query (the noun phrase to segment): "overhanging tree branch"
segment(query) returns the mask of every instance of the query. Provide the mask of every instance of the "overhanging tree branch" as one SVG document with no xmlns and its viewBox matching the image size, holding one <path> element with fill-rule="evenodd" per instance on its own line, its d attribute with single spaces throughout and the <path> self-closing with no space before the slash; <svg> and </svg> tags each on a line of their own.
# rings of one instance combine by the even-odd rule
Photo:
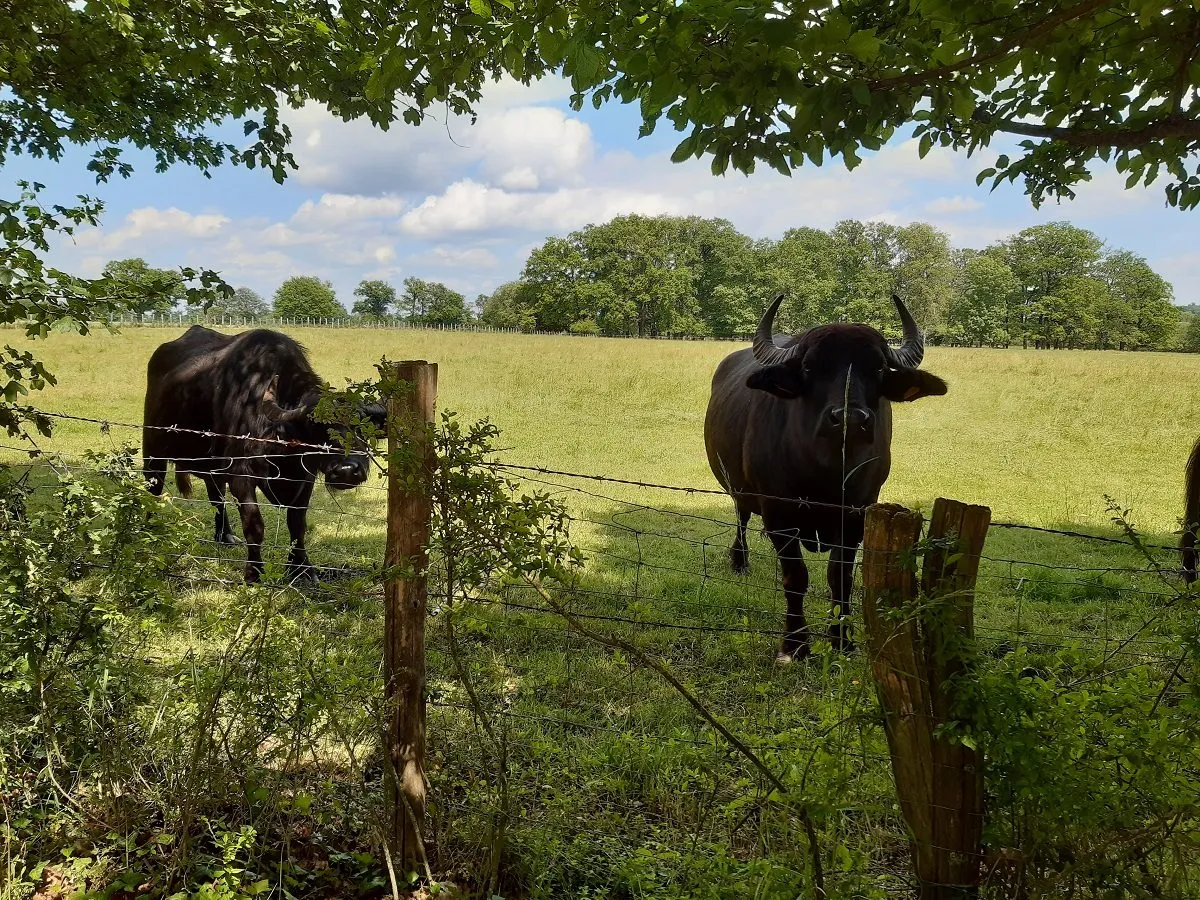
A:
<svg viewBox="0 0 1200 900">
<path fill-rule="evenodd" d="M 1081 3 L 1060 10 L 1032 26 L 1016 32 L 998 43 L 994 48 L 948 64 L 919 72 L 868 81 L 868 87 L 873 91 L 924 85 L 950 75 L 1002 58 L 1010 53 L 1023 48 L 1066 23 L 1086 17 L 1115 4 L 1115 0 L 1085 0 Z"/>
<path fill-rule="evenodd" d="M 1097 149 L 1101 148 L 1134 149 L 1155 141 L 1179 139 L 1190 141 L 1200 141 L 1200 121 L 1191 118 L 1170 116 L 1156 123 L 1140 128 L 1084 128 L 1065 126 L 1048 126 L 1001 119 L 993 119 L 986 115 L 977 115 L 975 120 L 1002 132 L 1058 141 L 1073 147 Z"/>
</svg>

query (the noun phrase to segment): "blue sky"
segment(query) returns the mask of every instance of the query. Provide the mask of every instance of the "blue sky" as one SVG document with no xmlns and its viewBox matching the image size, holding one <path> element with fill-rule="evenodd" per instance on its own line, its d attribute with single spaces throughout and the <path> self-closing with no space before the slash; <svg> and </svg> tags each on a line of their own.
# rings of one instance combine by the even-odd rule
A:
<svg viewBox="0 0 1200 900">
<path fill-rule="evenodd" d="M 248 286 L 268 297 L 290 275 L 310 274 L 331 280 L 343 304 L 352 305 L 352 289 L 363 278 L 384 278 L 398 286 L 409 275 L 445 282 L 472 298 L 518 276 L 528 252 L 547 238 L 625 213 L 719 215 L 753 237 L 778 237 L 791 226 L 829 227 L 842 218 L 929 222 L 946 231 L 955 245 L 980 247 L 1031 224 L 1064 219 L 1096 232 L 1110 247 L 1137 251 L 1174 285 L 1177 303 L 1200 302 L 1200 248 L 1195 247 L 1199 212 L 1181 213 L 1165 206 L 1162 186 L 1126 191 L 1117 172 L 1101 168 L 1075 201 L 1033 209 L 1017 185 L 977 188 L 974 175 L 993 161 L 994 153 L 969 158 L 938 149 L 919 161 L 915 142 L 901 135 L 850 174 L 840 162 L 801 169 L 789 179 L 765 168 L 751 176 L 712 177 L 706 160 L 675 164 L 668 160 L 677 136 L 665 123 L 654 136 L 639 141 L 637 108 L 614 105 L 571 112 L 565 82 L 552 79 L 529 87 L 503 82 L 485 92 L 477 123 L 446 119 L 379 132 L 365 122 L 343 123 L 315 106 L 288 113 L 299 169 L 280 187 L 266 172 L 224 167 L 208 178 L 182 167 L 157 175 L 147 157 L 131 154 L 138 171 L 132 179 L 96 186 L 84 169 L 86 154 L 74 154 L 64 165 L 12 156 L 4 168 L 5 183 L 28 177 L 48 184 L 47 200 L 64 202 L 80 191 L 97 195 L 108 204 L 102 226 L 54 249 L 53 262 L 70 271 L 94 276 L 109 259 L 139 256 L 160 267 L 188 265 L 218 269 L 234 286 Z"/>
</svg>

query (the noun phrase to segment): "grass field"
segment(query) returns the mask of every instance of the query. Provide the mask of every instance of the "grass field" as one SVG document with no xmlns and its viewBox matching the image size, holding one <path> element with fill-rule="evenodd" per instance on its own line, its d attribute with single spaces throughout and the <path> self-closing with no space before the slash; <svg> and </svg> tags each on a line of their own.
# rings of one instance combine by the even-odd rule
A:
<svg viewBox="0 0 1200 900">
<path fill-rule="evenodd" d="M 513 605 L 473 609 L 464 634 L 472 662 L 512 717 L 513 801 L 523 814 L 509 835 L 519 869 L 510 875 L 512 896 L 667 896 L 665 884 L 682 896 L 744 896 L 748 878 L 759 896 L 795 896 L 805 866 L 800 822 L 767 804 L 744 816 L 738 798 L 758 791 L 680 699 L 647 670 L 571 634 L 555 619 L 523 608 L 537 599 L 515 588 L 503 597 Z M 546 476 L 529 483 L 559 495 L 576 518 L 571 534 L 587 556 L 580 610 L 630 635 L 669 665 L 773 763 L 786 769 L 803 750 L 820 798 L 832 805 L 823 826 L 851 856 L 840 860 L 849 896 L 873 896 L 904 846 L 889 792 L 883 736 L 868 714 L 832 747 L 815 742 L 872 700 L 861 661 L 820 654 L 810 666 L 780 667 L 771 660 L 783 610 L 769 543 L 755 538 L 751 576 L 737 579 L 726 566 L 732 508 L 724 498 Z M 1127 507 L 1152 544 L 1171 544 L 1181 510 L 1183 467 L 1200 422 L 1189 388 L 1200 374 L 1200 358 L 1188 355 L 929 348 L 924 366 L 950 383 L 948 396 L 897 406 L 892 473 L 882 499 L 927 508 L 938 495 L 991 506 L 994 520 L 1115 535 L 1104 495 Z M 734 344 L 378 330 L 293 329 L 320 373 L 334 384 L 371 377 L 378 359 L 423 358 L 439 362 L 439 407 L 498 424 L 506 462 L 698 488 L 715 488 L 703 451 L 702 426 L 711 372 Z M 1142 628 L 1167 589 L 1146 563 L 1133 549 L 1034 532 L 994 528 L 988 538 L 976 607 L 981 636 L 991 646 L 1022 636 L 1034 644 L 1107 647 Z M 132 328 L 122 334 L 54 335 L 36 347 L 60 382 L 32 399 L 43 409 L 122 422 L 140 422 L 146 359 L 177 330 Z M 455 748 L 478 746 L 442 645 L 434 641 L 430 660 L 435 702 L 429 733 L 438 760 L 432 795 L 448 798 L 434 825 L 439 844 L 467 872 L 479 857 L 486 781 L 478 758 Z M 316 563 L 378 560 L 383 547 L 383 493 L 378 482 L 347 496 L 316 495 L 309 549 Z M 289 607 L 304 626 L 351 636 L 368 674 L 378 659 L 378 607 L 314 603 Z M 40 446 L 69 458 L 139 440 L 139 432 L 68 422 Z M 208 588 L 195 591 L 190 606 L 200 618 L 226 615 L 229 595 Z M 820 624 L 827 606 L 823 559 L 813 560 L 808 617 Z M 277 515 L 267 520 L 276 562 L 287 539 Z M 222 550 L 227 576 L 238 578 L 238 551 Z M 704 797 L 722 799 L 720 814 L 707 815 Z M 198 515 L 198 535 L 211 520 Z"/>
<path fill-rule="evenodd" d="M 1175 528 L 1180 514 L 1182 471 L 1191 443 L 1200 432 L 1200 410 L 1192 391 L 1200 372 L 1200 357 L 1178 354 L 929 348 L 924 366 L 949 381 L 950 394 L 897 407 L 893 470 L 882 499 L 909 504 L 926 504 L 938 495 L 991 506 L 996 518 L 1042 525 L 1106 524 L 1104 494 L 1132 509 L 1140 526 L 1162 534 Z M 701 430 L 711 374 L 720 359 L 739 345 L 719 342 L 673 342 L 415 331 L 294 329 L 291 333 L 307 347 L 317 370 L 333 383 L 370 377 L 378 359 L 423 358 L 439 362 L 439 406 L 472 418 L 488 417 L 502 429 L 508 461 L 690 486 L 715 487 L 704 456 Z M 36 396 L 36 403 L 54 411 L 139 422 L 146 362 L 156 345 L 177 335 L 175 329 L 135 328 L 120 334 L 54 335 L 39 344 L 39 352 L 59 378 L 59 385 Z M 47 446 L 69 454 L 94 445 L 95 430 L 67 423 Z"/>
</svg>

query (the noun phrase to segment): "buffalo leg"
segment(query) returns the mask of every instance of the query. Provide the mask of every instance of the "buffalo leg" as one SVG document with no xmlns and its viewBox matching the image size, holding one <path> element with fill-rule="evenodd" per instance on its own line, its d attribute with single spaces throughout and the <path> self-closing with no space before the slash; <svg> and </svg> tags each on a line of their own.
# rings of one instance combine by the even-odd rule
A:
<svg viewBox="0 0 1200 900">
<path fill-rule="evenodd" d="M 215 510 L 214 521 L 214 539 L 217 544 L 238 545 L 242 543 L 232 529 L 227 512 L 224 493 L 224 484 L 217 479 L 207 475 L 201 476 L 205 484 L 208 498 Z"/>
<path fill-rule="evenodd" d="M 1197 563 L 1196 534 L 1189 525 L 1184 531 L 1181 539 L 1182 571 L 1184 581 L 1188 584 L 1194 583 L 1197 578 Z"/>
<path fill-rule="evenodd" d="M 848 618 L 851 612 L 851 594 L 853 586 L 853 571 L 857 547 L 842 547 L 836 546 L 831 549 L 827 573 L 828 581 L 831 593 L 831 620 L 829 632 L 829 638 L 834 650 L 850 652 L 855 648 L 850 638 L 850 626 Z"/>
<path fill-rule="evenodd" d="M 746 539 L 747 525 L 751 515 L 749 511 L 744 510 L 739 506 L 737 510 L 737 528 L 735 540 L 730 550 L 730 560 L 733 571 L 737 573 L 745 573 L 749 571 L 749 556 Z"/>
<path fill-rule="evenodd" d="M 230 489 L 237 501 L 247 553 L 247 562 L 245 570 L 245 582 L 250 583 L 257 583 L 261 578 L 264 568 L 261 551 L 265 528 L 263 519 L 258 505 L 255 486 L 249 480 L 237 479 L 230 482 Z"/>
<path fill-rule="evenodd" d="M 145 457 L 143 465 L 143 476 L 147 482 L 150 493 L 155 496 L 161 496 L 164 490 L 168 460 L 159 458 Z"/>
<path fill-rule="evenodd" d="M 795 530 L 779 531 L 767 530 L 774 546 L 781 566 L 786 604 L 785 629 L 777 659 L 780 663 L 807 658 L 810 652 L 809 631 L 804 612 L 803 604 L 809 581 L 808 572 Z"/>
<path fill-rule="evenodd" d="M 307 527 L 307 510 L 311 495 L 312 485 L 307 485 L 287 508 L 286 516 L 291 545 L 285 574 L 288 580 L 317 581 L 317 572 L 308 559 L 305 546 L 305 539 Z"/>
</svg>

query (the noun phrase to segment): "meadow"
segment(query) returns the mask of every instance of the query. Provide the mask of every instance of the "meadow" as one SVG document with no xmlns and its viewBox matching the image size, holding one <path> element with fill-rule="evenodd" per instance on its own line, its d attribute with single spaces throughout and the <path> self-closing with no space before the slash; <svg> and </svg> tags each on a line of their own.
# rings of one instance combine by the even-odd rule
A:
<svg viewBox="0 0 1200 900">
<path fill-rule="evenodd" d="M 1200 412 L 1191 393 L 1200 371 L 1200 356 L 1183 354 L 930 348 L 923 367 L 944 376 L 951 388 L 947 396 L 897 406 L 892 472 L 881 499 L 920 506 L 940 495 L 991 506 L 995 518 L 1041 525 L 1107 525 L 1105 494 L 1132 510 L 1140 527 L 1163 535 L 1177 526 L 1182 504 L 1182 470 L 1192 443 L 1200 433 Z M 716 487 L 703 453 L 702 426 L 711 373 L 720 359 L 740 345 L 722 342 L 683 342 L 403 330 L 296 329 L 289 332 L 307 347 L 317 371 L 334 384 L 371 377 L 378 359 L 424 358 L 439 363 L 439 408 L 457 411 L 464 419 L 488 418 L 502 430 L 508 462 L 685 486 Z M 156 345 L 176 335 L 173 329 L 131 328 L 119 334 L 53 334 L 36 348 L 60 382 L 33 399 L 52 411 L 139 423 L 146 362 Z M 67 422 L 44 447 L 70 454 L 94 445 L 95 429 Z"/>
<path fill-rule="evenodd" d="M 435 627 L 430 646 L 431 834 L 447 872 L 504 896 L 796 896 L 810 889 L 803 817 L 771 795 L 660 679 L 625 655 L 575 635 L 529 591 L 512 584 L 462 614 L 458 652 Z M 760 535 L 751 540 L 752 573 L 739 579 L 727 567 L 732 505 L 719 496 L 527 473 L 523 487 L 548 491 L 572 513 L 571 537 L 587 558 L 571 609 L 665 661 L 817 810 L 834 896 L 882 896 L 903 882 L 903 831 L 889 787 L 886 753 L 861 655 L 842 658 L 820 645 L 812 663 L 784 668 L 772 660 L 783 608 L 771 546 Z M 927 509 L 938 495 L 992 507 L 994 521 L 1117 536 L 1105 496 L 1119 504 L 1151 544 L 1172 545 L 1181 510 L 1184 463 L 1200 424 L 1188 387 L 1200 376 L 1200 357 L 1153 353 L 932 349 L 923 366 L 947 379 L 950 394 L 896 407 L 893 469 L 881 499 Z M 702 426 L 711 371 L 737 344 L 412 331 L 296 329 L 318 372 L 334 384 L 370 378 L 378 359 L 421 358 L 439 362 L 439 407 L 469 421 L 485 417 L 500 427 L 500 460 L 514 464 L 701 489 L 716 488 L 704 456 Z M 1021 529 L 992 528 L 978 588 L 977 619 L 984 648 L 1000 657 L 1024 643 L 1035 656 L 1065 647 L 1151 654 L 1171 622 L 1156 615 L 1176 580 L 1156 573 L 1135 548 Z M 53 334 L 36 348 L 59 382 L 32 399 L 45 410 L 121 422 L 139 422 L 146 360 L 172 329 L 131 327 L 119 334 Z M 284 601 L 288 620 L 302 634 L 318 636 L 341 709 L 368 706 L 380 653 L 379 607 L 371 592 L 352 600 L 325 593 Z M 309 549 L 315 563 L 367 568 L 383 554 L 382 481 L 345 495 L 315 494 Z M 242 632 L 239 551 L 208 547 L 196 553 L 206 572 L 223 572 L 228 588 L 200 580 L 183 593 L 186 626 L 172 624 L 158 649 L 174 658 Z M 38 447 L 68 460 L 138 442 L 139 432 L 65 421 Z M 454 652 L 504 723 L 506 779 L 489 774 L 497 751 L 477 728 Z M 818 627 L 828 612 L 823 559 L 813 559 L 808 611 Z M 286 535 L 278 515 L 268 518 L 269 562 L 282 560 Z M 346 756 L 307 748 L 305 757 L 344 767 Z M 199 501 L 192 530 L 202 542 L 211 519 Z M 493 861 L 501 817 L 506 864 Z M 1174 555 L 1159 551 L 1154 558 L 1170 569 Z"/>
</svg>

